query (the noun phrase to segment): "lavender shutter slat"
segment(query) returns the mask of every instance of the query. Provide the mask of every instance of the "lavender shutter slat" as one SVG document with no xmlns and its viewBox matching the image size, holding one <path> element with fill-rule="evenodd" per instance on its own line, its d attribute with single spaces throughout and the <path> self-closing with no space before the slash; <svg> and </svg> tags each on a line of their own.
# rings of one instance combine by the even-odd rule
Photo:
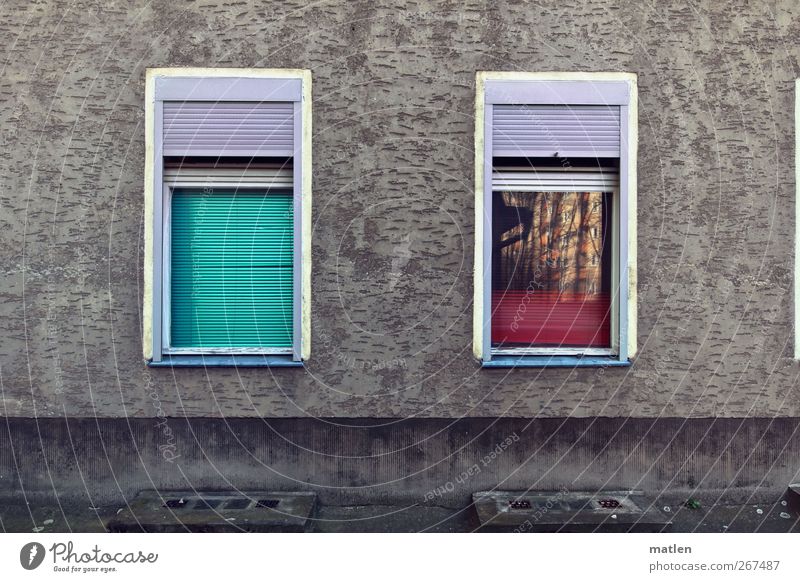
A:
<svg viewBox="0 0 800 582">
<path fill-rule="evenodd" d="M 511 157 L 620 157 L 620 107 L 614 106 L 580 105 L 576 106 L 556 105 L 493 105 L 492 143 L 494 156 Z"/>
<path fill-rule="evenodd" d="M 166 156 L 176 155 L 279 156 L 292 156 L 294 151 L 293 102 L 210 102 L 195 101 L 191 102 L 163 102 L 163 151 Z"/>
</svg>

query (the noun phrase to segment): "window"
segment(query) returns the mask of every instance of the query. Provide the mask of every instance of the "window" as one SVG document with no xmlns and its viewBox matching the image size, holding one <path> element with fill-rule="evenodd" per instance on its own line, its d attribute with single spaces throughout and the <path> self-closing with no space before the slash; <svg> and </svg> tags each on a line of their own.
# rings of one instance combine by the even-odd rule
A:
<svg viewBox="0 0 800 582">
<path fill-rule="evenodd" d="M 474 353 L 485 366 L 537 366 L 626 365 L 635 351 L 635 295 L 636 76 L 624 73 L 564 74 L 478 73 L 476 119 L 476 215 L 475 324 Z"/>
<path fill-rule="evenodd" d="M 177 366 L 241 365 L 246 366 L 297 366 L 309 355 L 310 211 L 310 75 L 307 71 L 215 69 L 152 69 L 147 76 L 146 253 L 144 323 L 144 351 L 150 365 Z"/>
</svg>

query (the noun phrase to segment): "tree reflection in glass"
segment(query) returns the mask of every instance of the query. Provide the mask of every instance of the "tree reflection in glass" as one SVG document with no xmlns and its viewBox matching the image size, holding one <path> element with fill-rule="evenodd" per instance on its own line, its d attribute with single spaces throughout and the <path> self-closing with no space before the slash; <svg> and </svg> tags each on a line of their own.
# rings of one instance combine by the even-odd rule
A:
<svg viewBox="0 0 800 582">
<path fill-rule="evenodd" d="M 493 194 L 492 319 L 492 343 L 494 347 L 609 347 L 610 265 L 610 194 L 602 192 L 523 192 L 501 191 Z"/>
</svg>

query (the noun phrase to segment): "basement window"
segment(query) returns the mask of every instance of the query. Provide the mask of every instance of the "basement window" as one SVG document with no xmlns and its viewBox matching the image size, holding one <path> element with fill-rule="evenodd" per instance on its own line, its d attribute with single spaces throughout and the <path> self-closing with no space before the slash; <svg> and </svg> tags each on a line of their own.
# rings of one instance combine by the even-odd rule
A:
<svg viewBox="0 0 800 582">
<path fill-rule="evenodd" d="M 630 75 L 576 75 L 557 79 L 535 74 L 483 73 L 478 76 L 479 110 L 483 112 L 476 131 L 477 196 L 475 217 L 482 223 L 476 248 L 475 353 L 485 367 L 534 366 L 588 366 L 627 365 L 635 349 L 635 249 L 635 78 Z"/>
<path fill-rule="evenodd" d="M 251 76 L 227 76 L 225 70 L 193 70 L 184 74 L 180 69 L 148 71 L 148 204 L 152 208 L 146 270 L 151 282 L 145 297 L 145 356 L 151 366 L 299 366 L 309 352 L 307 322 L 302 316 L 308 295 L 307 228 L 310 218 L 308 138 L 310 80 L 305 72 L 251 72 Z"/>
</svg>

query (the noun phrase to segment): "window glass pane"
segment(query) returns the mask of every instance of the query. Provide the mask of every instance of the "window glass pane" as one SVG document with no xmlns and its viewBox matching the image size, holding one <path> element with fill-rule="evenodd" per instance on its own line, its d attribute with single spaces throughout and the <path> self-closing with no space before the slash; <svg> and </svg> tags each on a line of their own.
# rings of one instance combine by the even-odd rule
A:
<svg viewBox="0 0 800 582">
<path fill-rule="evenodd" d="M 492 322 L 492 347 L 610 347 L 610 282 L 611 278 L 610 233 L 610 194 L 601 192 L 522 192 L 505 191 L 493 193 Z"/>
<path fill-rule="evenodd" d="M 291 192 L 218 190 L 209 187 L 202 189 L 176 189 L 172 194 L 171 226 L 171 347 L 291 347 L 293 324 L 292 310 L 293 292 L 293 208 Z"/>
</svg>

